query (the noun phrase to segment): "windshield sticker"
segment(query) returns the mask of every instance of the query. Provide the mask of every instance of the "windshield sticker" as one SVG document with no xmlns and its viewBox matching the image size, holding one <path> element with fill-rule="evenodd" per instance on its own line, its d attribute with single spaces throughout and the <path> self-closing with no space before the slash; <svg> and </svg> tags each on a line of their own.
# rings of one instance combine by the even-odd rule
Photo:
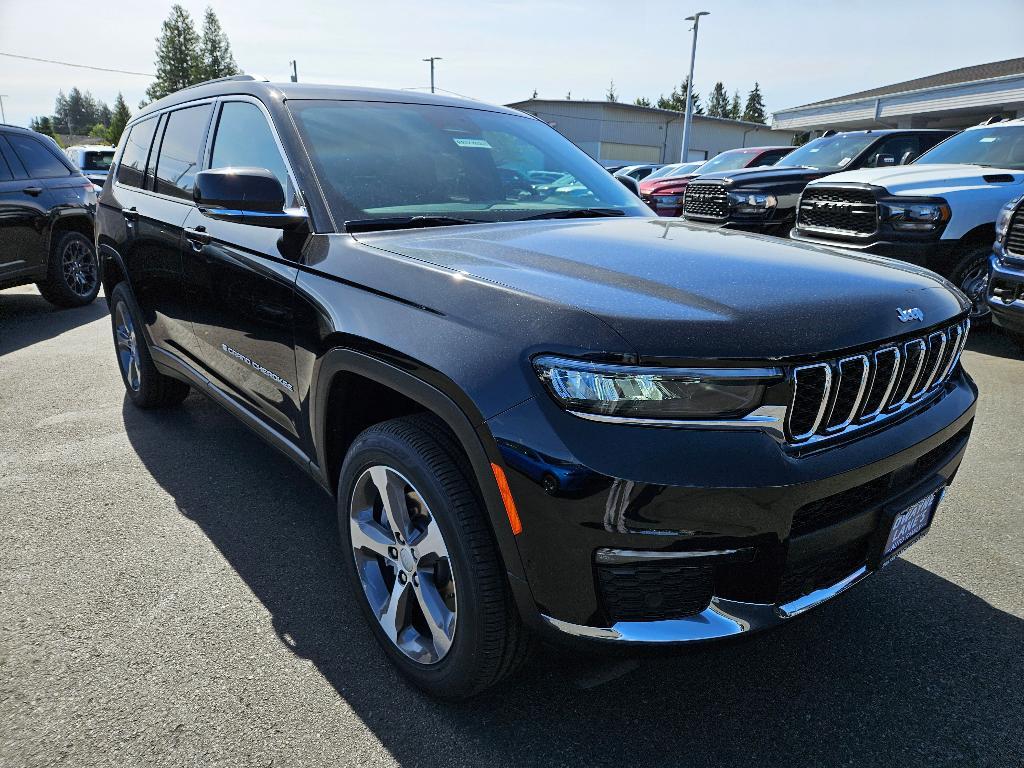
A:
<svg viewBox="0 0 1024 768">
<path fill-rule="evenodd" d="M 810 153 L 816 153 L 820 151 L 820 147 L 815 147 L 813 148 L 809 148 L 808 151 Z"/>
<path fill-rule="evenodd" d="M 997 137 L 993 136 L 989 136 L 991 137 L 984 137 L 980 139 L 979 138 L 979 143 L 988 143 L 993 142 L 997 140 Z"/>
<path fill-rule="evenodd" d="M 485 139 L 461 138 L 454 138 L 453 140 L 458 146 L 463 147 L 481 148 L 488 149 L 494 149 Z"/>
<path fill-rule="evenodd" d="M 844 166 L 850 162 L 852 158 L 850 157 L 843 157 L 839 162 L 839 166 Z"/>
</svg>

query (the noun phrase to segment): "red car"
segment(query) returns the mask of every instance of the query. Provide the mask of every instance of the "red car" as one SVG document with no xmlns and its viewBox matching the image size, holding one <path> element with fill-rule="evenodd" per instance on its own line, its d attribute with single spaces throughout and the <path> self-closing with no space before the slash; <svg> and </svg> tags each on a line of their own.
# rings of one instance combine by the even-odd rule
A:
<svg viewBox="0 0 1024 768">
<path fill-rule="evenodd" d="M 681 167 L 679 175 L 665 175 L 643 180 L 639 185 L 641 198 L 660 216 L 673 217 L 683 216 L 683 195 L 686 187 L 690 181 L 700 175 L 707 173 L 753 167 L 773 165 L 796 147 L 790 146 L 771 146 L 734 149 L 723 152 L 693 170 L 687 170 L 685 165 Z"/>
</svg>

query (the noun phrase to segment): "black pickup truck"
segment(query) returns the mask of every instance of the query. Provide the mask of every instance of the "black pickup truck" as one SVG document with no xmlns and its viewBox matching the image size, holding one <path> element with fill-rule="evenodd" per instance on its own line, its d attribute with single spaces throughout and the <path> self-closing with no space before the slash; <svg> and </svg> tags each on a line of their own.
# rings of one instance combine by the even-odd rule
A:
<svg viewBox="0 0 1024 768">
<path fill-rule="evenodd" d="M 955 132 L 944 130 L 904 130 L 893 129 L 842 132 L 818 138 L 793 151 L 772 167 L 743 169 L 702 175 L 687 187 L 682 216 L 688 220 L 786 237 L 793 226 L 798 199 L 809 182 L 840 171 L 864 168 L 893 166 L 907 163 Z"/>
</svg>

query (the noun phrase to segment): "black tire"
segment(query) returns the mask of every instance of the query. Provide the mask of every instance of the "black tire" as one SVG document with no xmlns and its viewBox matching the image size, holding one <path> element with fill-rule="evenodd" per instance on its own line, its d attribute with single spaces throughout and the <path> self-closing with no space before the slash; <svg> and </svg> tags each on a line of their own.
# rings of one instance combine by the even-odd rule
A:
<svg viewBox="0 0 1024 768">
<path fill-rule="evenodd" d="M 441 421 L 430 415 L 398 418 L 369 427 L 354 440 L 344 460 L 338 483 L 338 518 L 344 565 L 350 584 L 372 630 L 388 657 L 413 684 L 433 696 L 450 700 L 466 699 L 499 682 L 522 665 L 533 649 L 533 637 L 522 624 L 506 581 L 506 575 L 466 457 Z M 457 619 L 450 647 L 441 659 L 426 664 L 413 660 L 389 638 L 370 604 L 356 565 L 350 528 L 350 508 L 359 478 L 373 466 L 386 466 L 403 475 L 421 496 L 444 538 L 456 587 L 454 599 Z"/>
<path fill-rule="evenodd" d="M 987 304 L 987 295 L 989 264 L 989 258 L 992 252 L 991 244 L 981 244 L 975 243 L 969 247 L 952 273 L 951 280 L 968 296 L 973 305 L 970 315 L 972 325 L 977 328 L 988 325 L 991 320 L 991 311 Z"/>
<path fill-rule="evenodd" d="M 99 267 L 94 245 L 86 236 L 76 231 L 67 231 L 54 238 L 49 255 L 46 280 L 37 283 L 38 290 L 45 299 L 56 306 L 68 308 L 85 306 L 95 300 L 100 288 Z"/>
<path fill-rule="evenodd" d="M 123 282 L 117 285 L 111 293 L 110 302 L 112 332 L 119 370 L 128 396 L 134 405 L 143 409 L 167 407 L 179 404 L 187 397 L 191 388 L 187 383 L 160 373 L 155 368 L 143 331 L 142 316 L 127 284 Z M 134 355 L 134 367 L 128 360 L 129 355 Z"/>
<path fill-rule="evenodd" d="M 553 475 L 549 473 L 545 473 L 542 477 L 542 489 L 549 495 L 556 495 L 559 491 L 559 484 L 557 478 Z"/>
</svg>

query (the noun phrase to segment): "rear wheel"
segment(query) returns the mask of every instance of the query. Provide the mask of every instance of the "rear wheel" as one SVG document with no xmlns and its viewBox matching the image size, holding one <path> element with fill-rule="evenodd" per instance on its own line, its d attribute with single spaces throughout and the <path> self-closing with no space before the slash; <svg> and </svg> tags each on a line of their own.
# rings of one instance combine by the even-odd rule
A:
<svg viewBox="0 0 1024 768">
<path fill-rule="evenodd" d="M 452 699 L 467 698 L 498 682 L 522 664 L 532 643 L 514 607 L 501 561 L 465 458 L 440 421 L 427 415 L 390 420 L 367 429 L 357 437 L 347 453 L 339 479 L 338 520 L 347 573 L 371 628 L 388 657 L 413 683 L 434 696 Z"/>
<path fill-rule="evenodd" d="M 127 284 L 122 282 L 115 287 L 111 295 L 110 301 L 113 337 L 119 368 L 128 396 L 137 407 L 148 409 L 176 405 L 183 401 L 190 391 L 189 385 L 177 379 L 163 375 L 156 370 L 142 331 L 141 317 Z"/>
<path fill-rule="evenodd" d="M 56 306 L 65 307 L 78 307 L 91 303 L 97 296 L 100 286 L 98 261 L 93 243 L 84 235 L 76 231 L 67 231 L 56 238 L 49 259 L 46 280 L 37 284 L 37 288 L 45 299 Z"/>
<path fill-rule="evenodd" d="M 972 304 L 970 315 L 972 323 L 977 326 L 988 323 L 991 318 L 991 311 L 987 304 L 987 296 L 989 277 L 989 258 L 991 254 L 991 247 L 987 245 L 973 245 L 968 251 L 954 270 L 952 280 L 967 296 Z"/>
</svg>

